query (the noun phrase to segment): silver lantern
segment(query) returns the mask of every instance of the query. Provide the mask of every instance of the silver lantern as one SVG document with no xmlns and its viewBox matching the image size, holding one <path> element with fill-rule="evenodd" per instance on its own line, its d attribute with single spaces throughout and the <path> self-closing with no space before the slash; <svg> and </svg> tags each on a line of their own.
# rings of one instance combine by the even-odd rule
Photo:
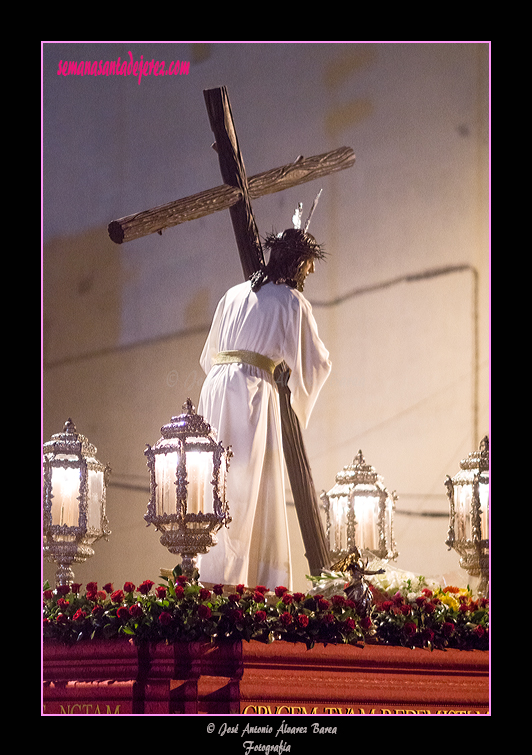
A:
<svg viewBox="0 0 532 755">
<path fill-rule="evenodd" d="M 449 549 L 453 548 L 460 556 L 460 565 L 471 577 L 480 577 L 477 592 L 482 597 L 487 597 L 489 590 L 489 439 L 487 435 L 481 442 L 478 451 L 470 453 L 467 458 L 460 461 L 460 471 L 452 478 L 448 475 L 445 481 L 450 509 L 450 520 L 446 544 Z"/>
<path fill-rule="evenodd" d="M 72 564 L 82 562 L 94 555 L 93 544 L 102 537 L 107 538 L 110 533 L 106 512 L 106 496 L 110 467 L 99 462 L 96 458 L 97 449 L 82 435 L 78 433 L 72 420 L 68 418 L 62 433 L 54 434 L 43 446 L 43 550 L 45 559 L 57 563 L 56 585 L 71 584 L 74 579 Z"/>
<path fill-rule="evenodd" d="M 381 478 L 372 466 L 366 463 L 361 450 L 351 464 L 346 466 L 336 475 L 334 487 L 327 493 L 321 494 L 326 516 L 326 532 L 332 562 L 359 551 L 372 553 L 378 558 L 392 560 L 398 556 L 393 534 L 393 521 L 397 496 L 385 488 Z"/>
<path fill-rule="evenodd" d="M 231 520 L 226 494 L 227 471 L 232 453 L 230 447 L 226 449 L 217 441 L 216 432 L 196 411 L 189 398 L 183 406 L 181 415 L 172 417 L 170 422 L 161 428 L 162 436 L 153 447 L 148 444 L 145 453 L 150 474 L 150 498 L 144 519 L 162 533 L 160 541 L 171 553 L 182 555 L 181 568 L 186 575 L 191 576 L 194 572 L 198 555 L 207 553 L 217 542 L 216 534 L 222 526 L 228 526 Z"/>
</svg>

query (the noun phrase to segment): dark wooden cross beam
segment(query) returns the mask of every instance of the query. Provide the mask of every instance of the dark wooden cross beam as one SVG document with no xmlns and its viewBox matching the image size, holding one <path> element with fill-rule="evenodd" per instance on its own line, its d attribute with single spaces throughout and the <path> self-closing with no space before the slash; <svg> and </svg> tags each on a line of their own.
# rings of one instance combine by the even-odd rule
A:
<svg viewBox="0 0 532 755">
<path fill-rule="evenodd" d="M 128 216 L 111 222 L 108 229 L 110 238 L 117 243 L 129 241 L 223 209 L 229 209 L 245 279 L 265 265 L 260 239 L 252 211 L 251 200 L 257 197 L 283 190 L 353 166 L 355 159 L 353 150 L 345 147 L 311 158 L 299 158 L 292 164 L 247 178 L 243 160 L 239 147 L 226 87 L 204 90 L 204 95 L 224 185 L 154 209 Z M 279 388 L 284 454 L 310 572 L 313 576 L 329 566 L 329 552 L 319 512 L 318 498 L 315 490 L 298 420 L 291 406 L 287 365 L 278 366 L 275 378 Z"/>
</svg>

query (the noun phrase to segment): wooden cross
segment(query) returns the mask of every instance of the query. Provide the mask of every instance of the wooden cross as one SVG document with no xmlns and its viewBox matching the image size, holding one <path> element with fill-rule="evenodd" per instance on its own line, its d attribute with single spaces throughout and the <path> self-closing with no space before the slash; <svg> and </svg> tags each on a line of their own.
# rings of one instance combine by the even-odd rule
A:
<svg viewBox="0 0 532 755">
<path fill-rule="evenodd" d="M 214 147 L 218 155 L 223 185 L 159 207 L 112 221 L 108 228 L 110 238 L 116 243 L 127 242 L 224 209 L 229 209 L 245 280 L 264 265 L 263 252 L 251 205 L 252 199 L 292 187 L 350 167 L 354 164 L 355 156 L 351 148 L 345 147 L 310 158 L 298 157 L 294 163 L 247 178 L 243 160 L 239 147 L 226 87 L 203 91 L 215 142 Z M 299 422 L 291 406 L 287 366 L 278 366 L 275 377 L 279 390 L 284 451 L 286 464 L 310 571 L 314 576 L 330 565 L 329 551 L 319 512 L 319 505 L 303 441 Z"/>
</svg>

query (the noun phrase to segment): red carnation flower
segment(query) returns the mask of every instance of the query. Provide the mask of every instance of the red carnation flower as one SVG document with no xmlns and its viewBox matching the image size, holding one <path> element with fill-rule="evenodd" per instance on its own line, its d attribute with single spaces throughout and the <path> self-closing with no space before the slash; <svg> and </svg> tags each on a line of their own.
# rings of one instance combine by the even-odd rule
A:
<svg viewBox="0 0 532 755">
<path fill-rule="evenodd" d="M 215 595 L 219 595 L 219 596 L 223 594 L 223 587 L 225 587 L 221 584 L 218 584 L 213 586 L 213 592 Z"/>
<path fill-rule="evenodd" d="M 73 621 L 81 620 L 86 618 L 86 612 L 80 609 L 78 609 L 75 613 L 73 617 Z"/>
<path fill-rule="evenodd" d="M 68 624 L 69 620 L 67 616 L 66 617 L 63 613 L 59 613 L 56 618 L 56 622 L 61 625 Z"/>
<path fill-rule="evenodd" d="M 181 586 L 179 585 L 175 587 L 175 595 L 176 599 L 182 599 L 184 596 L 184 588 Z"/>
<path fill-rule="evenodd" d="M 486 632 L 485 628 L 481 625 L 477 625 L 474 630 L 473 629 L 475 635 L 479 638 L 482 638 Z"/>
<path fill-rule="evenodd" d="M 322 622 L 325 624 L 329 624 L 334 623 L 335 620 L 333 615 L 331 614 L 326 614 L 322 616 Z"/>
<path fill-rule="evenodd" d="M 361 627 L 365 630 L 369 630 L 372 626 L 372 622 L 370 617 L 364 617 L 360 619 L 359 623 Z"/>
<path fill-rule="evenodd" d="M 266 620 L 267 616 L 266 612 L 262 610 L 259 610 L 255 613 L 254 617 L 255 621 L 261 623 L 259 622 L 263 622 Z"/>
<path fill-rule="evenodd" d="M 96 592 L 98 589 L 97 582 L 89 582 L 88 584 L 87 582 L 86 591 L 89 592 Z"/>
<path fill-rule="evenodd" d="M 123 588 L 124 593 L 130 593 L 134 592 L 136 588 L 134 584 L 132 582 L 126 581 Z"/>
<path fill-rule="evenodd" d="M 413 622 L 406 622 L 403 628 L 405 635 L 409 637 L 414 635 L 417 631 L 417 627 L 415 623 Z"/>
<path fill-rule="evenodd" d="M 255 590 L 253 597 L 254 601 L 258 603 L 262 603 L 265 599 L 263 593 L 262 593 L 257 590 Z"/>
<path fill-rule="evenodd" d="M 331 607 L 329 601 L 322 597 L 317 601 L 319 611 L 320 610 L 326 610 Z"/>
<path fill-rule="evenodd" d="M 280 598 L 288 591 L 286 587 L 282 586 L 277 586 L 275 589 L 275 595 L 279 598 Z"/>
<path fill-rule="evenodd" d="M 265 594 L 267 591 L 268 593 L 268 588 L 265 586 L 261 585 L 257 585 L 255 589 L 257 591 L 263 594 Z"/>
<path fill-rule="evenodd" d="M 424 607 L 424 611 L 429 614 L 431 614 L 435 611 L 435 607 L 436 608 L 434 604 L 430 602 L 427 602 Z"/>
<path fill-rule="evenodd" d="M 129 612 L 132 617 L 137 618 L 143 615 L 143 611 L 142 606 L 141 606 L 137 603 L 135 604 L 134 604 L 129 608 Z"/>
<path fill-rule="evenodd" d="M 403 604 L 399 609 L 401 614 L 406 616 L 410 614 L 411 610 L 410 606 L 407 604 Z"/>
<path fill-rule="evenodd" d="M 240 595 L 237 593 L 233 593 L 228 596 L 229 601 L 235 603 L 239 602 L 240 598 Z"/>
<path fill-rule="evenodd" d="M 156 593 L 157 597 L 161 600 L 165 598 L 167 592 L 167 588 L 163 586 L 158 586 L 156 589 Z"/>
<path fill-rule="evenodd" d="M 71 586 L 71 590 L 72 592 L 77 594 L 80 590 L 82 585 L 79 583 L 73 583 Z"/>
<path fill-rule="evenodd" d="M 296 619 L 299 626 L 304 628 L 308 626 L 309 622 L 309 618 L 308 615 L 304 614 L 298 614 Z"/>
<path fill-rule="evenodd" d="M 69 593 L 70 591 L 70 586 L 68 585 L 59 585 L 56 587 L 56 591 L 58 595 L 65 595 Z"/>
<path fill-rule="evenodd" d="M 43 596 L 46 600 L 50 600 L 53 596 L 53 590 L 49 589 L 43 592 Z"/>
<path fill-rule="evenodd" d="M 114 590 L 113 584 L 109 582 L 110 583 L 106 583 L 103 587 L 103 589 L 107 594 L 111 594 Z M 87 590 L 89 586 L 90 585 L 87 585 Z M 94 584 L 96 583 L 91 583 Z"/>
<path fill-rule="evenodd" d="M 283 625 L 286 626 L 290 625 L 292 623 L 293 619 L 290 613 L 286 612 L 285 612 L 280 616 L 280 620 Z"/>
<path fill-rule="evenodd" d="M 290 593 L 286 592 L 285 592 L 282 597 L 282 603 L 286 605 L 290 605 L 293 601 L 293 597 Z"/>
<path fill-rule="evenodd" d="M 236 592 L 240 594 L 243 594 L 245 590 L 245 586 L 244 584 L 240 584 L 236 586 Z"/>
<path fill-rule="evenodd" d="M 206 588 L 202 588 L 199 593 L 199 599 L 203 601 L 205 601 L 209 600 L 211 596 L 211 592 L 207 589 Z"/>
<path fill-rule="evenodd" d="M 305 596 L 305 594 L 300 592 L 297 592 L 293 594 L 294 599 L 296 602 L 300 602 L 304 600 Z"/>
<path fill-rule="evenodd" d="M 58 599 L 57 604 L 60 608 L 65 609 L 68 607 L 69 603 L 69 601 L 63 598 L 59 598 L 61 599 Z"/>
</svg>

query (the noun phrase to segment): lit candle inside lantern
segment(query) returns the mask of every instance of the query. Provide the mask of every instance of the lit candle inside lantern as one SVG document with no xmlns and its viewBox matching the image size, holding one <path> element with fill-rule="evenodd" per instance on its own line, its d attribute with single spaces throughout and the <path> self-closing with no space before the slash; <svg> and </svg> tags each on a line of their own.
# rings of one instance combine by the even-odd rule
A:
<svg viewBox="0 0 532 755">
<path fill-rule="evenodd" d="M 51 512 L 53 525 L 78 526 L 79 514 L 79 500 L 80 472 L 78 468 L 53 467 L 52 476 L 52 484 L 53 494 Z"/>
<path fill-rule="evenodd" d="M 178 460 L 178 456 L 177 452 L 163 453 L 157 454 L 155 468 L 155 481 L 158 489 L 157 506 L 157 513 L 160 515 L 171 513 L 176 513 L 176 473 Z"/>
<path fill-rule="evenodd" d="M 355 501 L 355 514 L 357 522 L 358 534 L 357 541 L 362 549 L 373 550 L 377 548 L 376 529 L 377 518 L 376 511 L 379 499 L 372 496 L 361 495 L 356 497 Z"/>
<path fill-rule="evenodd" d="M 187 513 L 205 513 L 204 508 L 204 503 L 208 480 L 208 475 L 210 466 L 211 458 L 209 454 L 196 451 L 191 451 L 186 453 L 187 478 L 188 482 L 187 491 Z"/>
</svg>

